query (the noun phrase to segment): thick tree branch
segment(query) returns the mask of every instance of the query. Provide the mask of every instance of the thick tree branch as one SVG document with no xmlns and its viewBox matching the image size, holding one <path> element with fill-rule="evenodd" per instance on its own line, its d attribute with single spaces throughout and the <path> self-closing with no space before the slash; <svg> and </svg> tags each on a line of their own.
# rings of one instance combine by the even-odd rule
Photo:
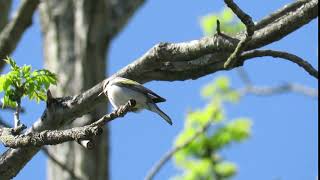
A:
<svg viewBox="0 0 320 180">
<path fill-rule="evenodd" d="M 256 31 L 257 30 L 263 28 L 272 23 L 280 19 L 287 14 L 292 12 L 308 3 L 311 0 L 298 0 L 290 4 L 286 5 L 282 8 L 273 13 L 272 13 L 258 22 L 255 26 Z"/>
<path fill-rule="evenodd" d="M 102 132 L 102 128 L 106 123 L 111 121 L 119 117 L 123 117 L 127 112 L 131 111 L 135 104 L 135 100 L 130 100 L 128 103 L 116 110 L 111 113 L 104 116 L 92 124 L 81 127 L 77 127 L 65 130 L 47 130 L 40 132 L 30 132 L 26 134 L 18 135 L 15 134 L 12 128 L 4 128 L 0 129 L 0 141 L 7 147 L 15 148 L 24 147 L 32 147 L 30 146 L 38 147 L 46 145 L 54 145 L 69 141 L 89 140 L 94 136 L 100 135 Z"/>
<path fill-rule="evenodd" d="M 174 44 L 168 43 L 160 43 L 152 48 L 140 58 L 135 61 L 118 72 L 114 76 L 121 76 L 131 78 L 143 83 L 153 80 L 164 80 L 168 81 L 194 79 L 201 77 L 208 74 L 223 70 L 227 70 L 224 66 L 225 61 L 235 49 L 239 41 L 238 39 L 217 35 L 210 37 L 206 37 L 202 39 L 183 43 L 178 43 Z M 312 0 L 300 7 L 290 13 L 286 14 L 277 21 L 255 32 L 245 50 L 255 49 L 267 45 L 284 37 L 302 26 L 318 16 L 318 5 L 317 1 Z M 230 68 L 238 67 L 243 65 L 240 61 Z"/>
<path fill-rule="evenodd" d="M 0 33 L 4 27 L 7 23 L 8 21 L 8 17 L 10 12 L 10 8 L 12 3 L 12 0 L 0 0 Z"/>
<path fill-rule="evenodd" d="M 250 50 L 259 48 L 271 43 L 275 42 L 281 39 L 287 35 L 298 29 L 312 20 L 318 17 L 318 0 L 307 0 L 298 7 L 300 8 L 287 9 L 286 13 L 284 14 L 275 21 L 271 22 L 260 29 L 255 31 L 255 33 L 252 39 L 248 44 L 246 50 Z M 267 19 L 269 18 L 264 18 Z"/>
<path fill-rule="evenodd" d="M 59 161 L 54 155 L 50 153 L 48 149 L 46 147 L 42 147 L 41 149 L 44 154 L 50 159 L 57 164 L 62 168 L 65 170 L 71 175 L 73 179 L 77 180 L 81 180 L 81 178 L 77 177 L 73 171 L 74 170 L 72 170 L 67 166 Z M 10 125 L 1 119 L 0 120 L 0 129 L 3 128 L 10 128 Z"/>
<path fill-rule="evenodd" d="M 21 38 L 26 29 L 31 25 L 32 21 L 32 17 L 40 1 L 38 0 L 23 0 L 19 8 L 16 13 L 15 17 L 7 24 L 1 32 L 0 35 L 0 58 L 1 60 L 7 56 L 11 54 L 11 53 L 16 47 L 16 46 Z M 4 66 L 5 65 L 4 61 L 0 61 L 0 71 Z"/>
<path fill-rule="evenodd" d="M 318 71 L 307 61 L 306 61 L 299 57 L 293 54 L 286 52 L 270 50 L 254 50 L 246 52 L 245 52 L 241 55 L 240 59 L 243 61 L 254 58 L 258 57 L 269 56 L 276 58 L 281 58 L 292 62 L 296 64 L 301 67 L 312 76 L 318 79 Z"/>
<path fill-rule="evenodd" d="M 144 83 L 155 80 L 175 81 L 178 80 L 195 79 L 222 70 L 228 70 L 223 67 L 225 61 L 235 49 L 239 39 L 217 35 L 213 37 L 207 37 L 200 40 L 174 44 L 164 43 L 157 45 L 136 61 L 127 66 L 111 77 L 118 76 L 126 77 Z M 49 103 L 41 118 L 33 124 L 32 128 L 27 132 L 40 132 L 44 130 L 50 130 L 57 129 L 83 115 L 93 110 L 99 104 L 106 101 L 106 97 L 98 96 L 103 89 L 103 81 L 92 88 L 79 95 L 54 99 L 51 104 Z M 277 22 L 272 23 L 257 31 L 255 33 L 248 45 L 246 50 L 256 49 L 276 41 L 282 38 L 318 17 L 318 0 L 311 0 L 302 6 L 291 12 L 286 14 L 279 18 Z M 24 166 L 41 148 L 36 147 L 9 149 L 0 157 L 0 179 L 9 179 L 15 176 Z M 237 62 L 233 68 L 243 65 Z"/>
<path fill-rule="evenodd" d="M 173 155 L 182 149 L 185 148 L 197 139 L 199 136 L 207 131 L 212 123 L 211 121 L 210 121 L 196 131 L 192 137 L 188 139 L 183 143 L 174 147 L 162 156 L 159 161 L 155 163 L 155 164 L 148 173 L 146 177 L 145 176 L 145 180 L 152 180 L 155 176 L 166 163 L 171 159 Z"/>
</svg>

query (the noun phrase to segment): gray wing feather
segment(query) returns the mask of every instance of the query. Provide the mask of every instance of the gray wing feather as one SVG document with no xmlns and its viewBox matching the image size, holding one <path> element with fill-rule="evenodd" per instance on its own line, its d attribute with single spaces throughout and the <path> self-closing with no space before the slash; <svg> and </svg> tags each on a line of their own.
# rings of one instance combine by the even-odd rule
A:
<svg viewBox="0 0 320 180">
<path fill-rule="evenodd" d="M 164 102 L 167 100 L 162 97 L 158 95 L 149 89 L 141 85 L 130 84 L 130 85 L 125 84 L 121 83 L 115 83 L 115 85 L 122 87 L 124 87 L 135 90 L 136 91 L 140 92 L 147 95 L 154 103 Z"/>
</svg>

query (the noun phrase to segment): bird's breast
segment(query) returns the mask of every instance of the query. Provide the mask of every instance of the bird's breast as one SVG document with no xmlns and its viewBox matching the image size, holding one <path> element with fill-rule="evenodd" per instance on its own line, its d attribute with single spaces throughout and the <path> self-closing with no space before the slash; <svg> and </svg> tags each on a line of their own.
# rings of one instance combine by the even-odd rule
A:
<svg viewBox="0 0 320 180">
<path fill-rule="evenodd" d="M 141 93 L 130 89 L 125 87 L 121 87 L 116 85 L 111 85 L 108 89 L 108 96 L 110 101 L 114 108 L 118 108 L 123 105 L 127 103 L 130 99 L 132 99 L 136 101 L 136 106 L 137 108 L 141 108 L 144 107 L 147 101 L 147 99 L 145 95 Z"/>
</svg>

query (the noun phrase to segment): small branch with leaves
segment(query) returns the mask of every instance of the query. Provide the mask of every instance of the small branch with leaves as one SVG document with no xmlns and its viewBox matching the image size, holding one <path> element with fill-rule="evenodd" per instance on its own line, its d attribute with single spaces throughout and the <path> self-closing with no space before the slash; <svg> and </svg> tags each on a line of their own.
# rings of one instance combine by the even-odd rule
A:
<svg viewBox="0 0 320 180">
<path fill-rule="evenodd" d="M 102 127 L 107 123 L 119 117 L 123 117 L 127 113 L 132 110 L 135 105 L 136 104 L 134 100 L 130 100 L 130 101 L 116 110 L 111 113 L 104 116 L 95 122 L 86 126 L 81 127 L 77 127 L 65 130 L 47 130 L 40 132 L 30 132 L 26 134 L 16 135 L 13 128 L 4 128 L 0 129 L 0 139 L 6 147 L 16 148 L 23 147 L 28 147 L 32 146 L 37 147 L 45 145 L 54 145 L 69 141 L 90 140 L 94 136 L 100 135 L 103 132 Z"/>
<path fill-rule="evenodd" d="M 183 143 L 174 147 L 162 156 L 159 161 L 155 163 L 155 164 L 148 173 L 146 177 L 145 176 L 145 180 L 152 180 L 155 176 L 168 161 L 172 158 L 175 153 L 186 147 L 197 139 L 197 137 L 198 137 L 207 131 L 212 123 L 212 121 L 210 121 L 208 122 L 196 131 L 194 135 Z"/>
<path fill-rule="evenodd" d="M 1 99 L 3 107 L 10 107 L 15 108 L 14 117 L 14 128 L 23 129 L 23 126 L 20 121 L 21 103 L 21 99 L 26 96 L 31 100 L 35 100 L 38 102 L 41 100 L 46 100 L 46 91 L 52 83 L 54 86 L 57 82 L 57 78 L 56 75 L 47 70 L 43 69 L 41 70 L 31 71 L 31 66 L 26 65 L 19 67 L 13 59 L 9 57 L 3 60 L 10 65 L 11 71 L 6 74 L 0 76 L 0 92 L 4 91 L 4 97 Z"/>
</svg>

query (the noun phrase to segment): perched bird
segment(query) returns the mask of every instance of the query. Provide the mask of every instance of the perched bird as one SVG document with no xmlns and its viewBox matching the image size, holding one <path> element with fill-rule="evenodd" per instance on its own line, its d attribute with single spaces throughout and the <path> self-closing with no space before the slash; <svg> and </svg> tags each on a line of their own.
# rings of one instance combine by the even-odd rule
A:
<svg viewBox="0 0 320 180">
<path fill-rule="evenodd" d="M 126 104 L 130 100 L 132 99 L 136 101 L 136 104 L 133 111 L 137 111 L 145 109 L 149 110 L 158 114 L 168 123 L 172 126 L 172 121 L 170 117 L 163 112 L 155 103 L 165 102 L 166 100 L 147 88 L 143 86 L 137 82 L 132 80 L 120 77 L 116 77 L 104 83 L 104 88 L 103 93 L 108 96 L 109 100 L 114 108 L 117 109 L 121 106 Z"/>
</svg>

